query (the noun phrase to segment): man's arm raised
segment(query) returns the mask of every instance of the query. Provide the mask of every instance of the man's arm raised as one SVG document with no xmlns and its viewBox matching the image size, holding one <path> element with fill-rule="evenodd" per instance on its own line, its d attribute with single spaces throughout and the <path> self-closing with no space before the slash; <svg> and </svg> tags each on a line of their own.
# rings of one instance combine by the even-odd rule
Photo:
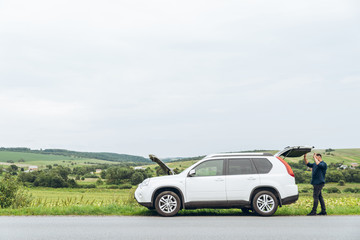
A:
<svg viewBox="0 0 360 240">
<path fill-rule="evenodd" d="M 307 159 L 307 154 L 305 152 L 304 157 L 304 161 L 306 165 L 309 163 Z"/>
<path fill-rule="evenodd" d="M 314 153 L 313 158 L 314 156 L 314 160 L 317 166 L 318 165 L 319 165 L 320 162 L 317 158 L 316 153 Z"/>
</svg>

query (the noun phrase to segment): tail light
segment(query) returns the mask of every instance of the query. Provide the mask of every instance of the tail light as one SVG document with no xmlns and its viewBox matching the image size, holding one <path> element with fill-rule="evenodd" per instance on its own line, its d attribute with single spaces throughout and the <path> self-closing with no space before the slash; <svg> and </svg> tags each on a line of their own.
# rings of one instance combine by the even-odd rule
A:
<svg viewBox="0 0 360 240">
<path fill-rule="evenodd" d="M 293 172 L 293 171 L 288 163 L 280 157 L 277 157 L 285 166 L 290 176 L 295 177 L 294 173 Z"/>
</svg>

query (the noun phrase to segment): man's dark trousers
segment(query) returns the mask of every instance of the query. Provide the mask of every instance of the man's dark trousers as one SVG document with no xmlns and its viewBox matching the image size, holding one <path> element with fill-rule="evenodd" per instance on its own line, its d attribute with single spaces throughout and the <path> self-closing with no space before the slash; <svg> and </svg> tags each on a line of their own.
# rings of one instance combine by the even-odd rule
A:
<svg viewBox="0 0 360 240">
<path fill-rule="evenodd" d="M 326 212 L 326 209 L 324 199 L 323 199 L 321 191 L 324 186 L 324 184 L 320 184 L 318 185 L 313 185 L 313 198 L 314 202 L 313 203 L 313 207 L 312 212 L 316 213 L 316 212 L 318 205 L 319 200 L 320 202 L 321 208 L 321 212 Z"/>
</svg>

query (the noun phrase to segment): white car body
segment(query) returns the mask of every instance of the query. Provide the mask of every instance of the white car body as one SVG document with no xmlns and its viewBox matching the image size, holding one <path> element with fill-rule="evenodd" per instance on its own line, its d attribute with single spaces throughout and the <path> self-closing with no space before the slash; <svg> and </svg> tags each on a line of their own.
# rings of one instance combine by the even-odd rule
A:
<svg viewBox="0 0 360 240">
<path fill-rule="evenodd" d="M 262 191 L 270 192 L 277 203 L 275 207 L 293 203 L 298 199 L 298 188 L 295 183 L 295 179 L 291 169 L 278 155 L 273 155 L 266 153 L 233 153 L 229 154 L 217 154 L 209 155 L 204 158 L 177 175 L 173 175 L 149 178 L 144 180 L 138 187 L 135 192 L 135 197 L 138 203 L 150 209 L 156 208 L 158 210 L 156 200 L 159 194 L 166 191 L 176 194 L 181 201 L 176 204 L 180 205 L 176 212 L 180 209 L 211 208 L 232 208 L 236 207 L 244 209 L 254 209 L 254 196 L 258 193 Z M 213 176 L 199 176 L 193 175 L 199 165 L 198 171 L 214 169 L 211 165 L 217 165 L 223 172 Z M 237 165 L 240 161 L 242 165 L 246 160 L 249 164 L 251 174 L 247 173 L 243 174 L 234 174 L 230 172 L 234 169 L 237 171 L 242 171 Z M 254 161 L 263 163 L 271 162 L 271 169 L 266 173 L 260 173 Z M 210 165 L 210 168 L 200 168 L 206 164 Z M 268 214 L 271 215 L 277 210 L 275 210 Z M 169 212 L 169 216 L 175 215 Z M 165 216 L 160 210 L 160 214 Z"/>
</svg>

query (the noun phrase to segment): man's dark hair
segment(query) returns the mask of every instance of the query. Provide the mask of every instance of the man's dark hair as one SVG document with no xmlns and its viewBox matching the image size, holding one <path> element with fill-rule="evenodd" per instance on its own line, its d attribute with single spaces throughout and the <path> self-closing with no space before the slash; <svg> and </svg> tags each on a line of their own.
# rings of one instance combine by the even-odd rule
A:
<svg viewBox="0 0 360 240">
<path fill-rule="evenodd" d="M 322 158 L 322 155 L 319 153 L 318 153 L 315 155 Z"/>
</svg>

